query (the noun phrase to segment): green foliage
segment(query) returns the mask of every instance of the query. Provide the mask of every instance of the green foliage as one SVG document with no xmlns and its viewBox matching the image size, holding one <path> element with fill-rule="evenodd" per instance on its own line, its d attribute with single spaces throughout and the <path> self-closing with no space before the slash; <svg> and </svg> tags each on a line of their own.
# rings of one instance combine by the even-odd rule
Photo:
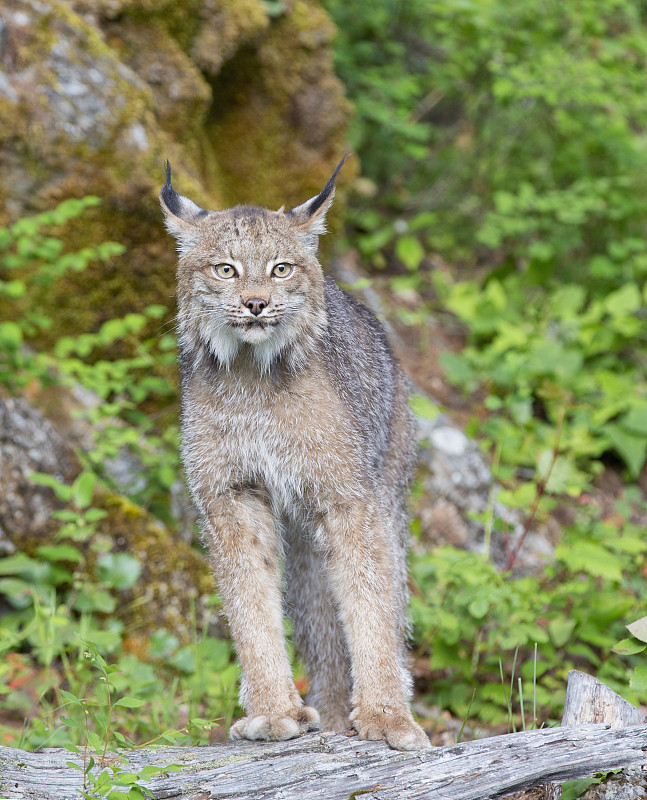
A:
<svg viewBox="0 0 647 800">
<path fill-rule="evenodd" d="M 95 196 L 82 199 L 71 199 L 63 202 L 54 210 L 21 220 L 6 228 L 0 228 L 0 297 L 17 306 L 22 312 L 17 320 L 8 320 L 0 323 L 0 384 L 4 384 L 14 391 L 36 376 L 48 378 L 46 361 L 24 347 L 26 341 L 50 327 L 51 320 L 30 306 L 28 302 L 31 291 L 51 284 L 69 271 L 83 272 L 92 260 L 107 260 L 123 251 L 123 246 L 109 242 L 74 253 L 64 253 L 63 241 L 42 232 L 43 227 L 61 225 L 79 216 L 85 208 L 97 205 L 100 201 Z"/>
<path fill-rule="evenodd" d="M 68 767 L 83 771 L 83 788 L 79 794 L 88 800 L 104 797 L 108 800 L 143 800 L 154 795 L 149 789 L 141 784 L 157 776 L 180 770 L 179 765 L 168 765 L 164 767 L 147 766 L 137 772 L 131 772 L 126 768 L 128 751 L 109 757 L 116 747 L 123 748 L 130 744 L 125 736 L 113 728 L 116 709 L 139 709 L 145 702 L 130 696 L 117 697 L 113 677 L 120 672 L 119 666 L 108 664 L 92 643 L 83 643 L 85 656 L 98 674 L 99 679 L 94 695 L 90 698 L 80 698 L 70 691 L 60 690 L 65 702 L 64 707 L 69 716 L 61 715 L 60 720 L 68 730 L 84 732 L 83 762 L 67 761 Z M 176 741 L 173 733 L 182 733 L 178 731 L 156 737 L 156 740 Z M 75 753 L 82 752 L 78 746 L 67 743 L 67 749 Z M 211 725 L 200 720 L 200 727 L 208 731 Z M 136 749 L 136 745 L 131 745 L 130 750 Z"/>
<path fill-rule="evenodd" d="M 5 715 L 25 715 L 25 724 L 19 739 L 13 738 L 13 727 L 0 720 L 0 737 L 25 748 L 52 745 L 78 746 L 82 734 L 95 749 L 99 740 L 118 746 L 135 747 L 136 738 L 150 739 L 164 729 L 163 740 L 202 742 L 210 727 L 200 722 L 204 717 L 231 720 L 237 706 L 236 689 L 238 674 L 231 644 L 208 636 L 208 620 L 199 636 L 196 626 L 192 644 L 182 646 L 169 632 L 160 629 L 150 636 L 148 655 L 141 659 L 124 652 L 125 628 L 113 615 L 121 594 L 137 581 L 141 566 L 131 554 L 104 552 L 111 544 L 96 536 L 96 525 L 106 512 L 91 506 L 96 477 L 84 471 L 70 487 L 42 474 L 32 476 L 37 483 L 51 487 L 70 506 L 55 514 L 63 523 L 53 544 L 38 547 L 33 558 L 21 553 L 0 559 L 0 594 L 11 609 L 0 620 L 0 690 Z M 178 727 L 178 708 L 186 706 L 191 724 L 172 735 L 169 731 Z M 96 686 L 92 668 L 107 669 L 111 679 Z M 25 681 L 28 685 L 38 675 L 38 697 L 19 690 Z M 131 692 L 136 698 L 124 697 L 112 702 L 110 691 Z M 137 707 L 136 721 L 125 711 Z M 102 654 L 110 655 L 113 662 L 108 666 Z M 88 710 L 95 706 L 105 709 L 101 713 Z M 70 711 L 71 694 L 78 699 Z M 92 699 L 80 700 L 90 690 Z M 110 719 L 112 727 L 106 731 L 106 719 Z"/>
<path fill-rule="evenodd" d="M 614 526 L 584 507 L 572 525 L 566 528 L 553 565 L 547 568 L 544 576 L 516 578 L 498 571 L 491 562 L 478 554 L 446 547 L 412 557 L 411 570 L 418 591 L 412 597 L 412 613 L 420 655 L 428 652 L 433 701 L 463 717 L 468 711 L 482 722 L 498 724 L 509 718 L 516 661 L 521 664 L 520 675 L 525 683 L 532 682 L 534 703 L 544 719 L 560 717 L 569 668 L 585 669 L 634 702 L 647 696 L 636 680 L 628 687 L 627 655 L 638 651 L 615 650 L 624 657 L 609 655 L 629 615 L 639 609 L 643 598 L 640 585 L 633 586 L 626 579 L 645 565 L 647 546 L 642 529 L 628 520 Z M 501 675 L 509 676 L 511 687 L 507 689 Z M 537 656 L 531 655 L 537 645 Z"/>
<path fill-rule="evenodd" d="M 562 789 L 561 800 L 576 800 L 584 795 L 590 787 L 602 784 L 610 776 L 622 771 L 618 769 L 604 772 L 598 772 L 592 777 L 567 781 L 562 783 Z"/>
<path fill-rule="evenodd" d="M 337 49 L 338 68 L 358 109 L 351 134 L 365 173 L 380 189 L 380 196 L 356 197 L 351 219 L 354 244 L 378 266 L 399 264 L 412 275 L 408 285 L 421 291 L 430 287 L 428 254 L 438 252 L 445 261 L 487 266 L 487 278 L 463 280 L 438 298 L 464 322 L 471 336 L 466 350 L 443 361 L 450 379 L 470 393 L 483 383 L 490 393 L 488 405 L 499 417 L 481 432 L 492 441 L 503 443 L 502 466 L 536 468 L 562 410 L 566 412 L 560 461 L 552 475 L 558 491 L 577 492 L 587 478 L 598 473 L 600 456 L 613 451 L 636 479 L 647 455 L 647 379 L 644 360 L 647 262 L 647 246 L 644 239 L 647 148 L 642 130 L 647 120 L 646 82 L 647 36 L 637 0 L 618 0 L 603 10 L 592 0 L 549 4 L 540 15 L 523 0 L 478 2 L 403 3 L 383 0 L 362 11 L 346 3 L 328 0 L 327 5 L 340 27 Z"/>
<path fill-rule="evenodd" d="M 614 645 L 613 651 L 622 655 L 636 655 L 640 653 L 644 653 L 647 648 L 647 617 L 643 617 L 626 626 L 632 636 L 621 640 Z M 630 686 L 635 693 L 642 697 L 647 696 L 647 665 L 642 657 L 641 662 L 636 665 L 630 678 Z"/>
<path fill-rule="evenodd" d="M 0 297 L 10 305 L 12 320 L 0 324 L 0 385 L 14 394 L 34 385 L 74 390 L 81 386 L 93 393 L 94 402 L 84 413 L 94 432 L 94 448 L 80 455 L 85 467 L 70 486 L 47 474 L 30 475 L 31 482 L 51 489 L 64 507 L 53 515 L 60 525 L 52 541 L 38 546 L 32 554 L 20 553 L 0 559 L 0 599 L 7 608 L 0 617 L 0 742 L 24 747 L 61 746 L 83 750 L 84 796 L 139 799 L 148 795 L 140 780 L 153 775 L 152 767 L 135 776 L 116 757 L 108 764 L 106 752 L 136 747 L 138 742 L 160 738 L 167 743 L 206 742 L 214 719 L 230 721 L 237 707 L 236 688 L 238 673 L 230 643 L 208 636 L 208 618 L 200 631 L 195 621 L 193 641 L 185 646 L 165 630 L 134 638 L 114 614 L 139 576 L 142 564 L 128 552 L 113 552 L 113 545 L 98 529 L 108 514 L 96 505 L 97 490 L 118 489 L 172 525 L 167 492 L 178 480 L 179 462 L 174 414 L 165 416 L 163 428 L 147 408 L 173 403 L 176 388 L 170 374 L 175 361 L 175 339 L 157 328 L 167 309 L 156 306 L 106 322 L 95 332 L 59 339 L 49 350 L 36 350 L 39 332 L 48 328 L 49 320 L 26 302 L 39 286 L 50 285 L 71 270 L 82 271 L 94 258 L 107 259 L 123 248 L 111 243 L 68 254 L 62 241 L 43 232 L 45 226 L 61 225 L 99 201 L 88 198 L 64 203 L 55 210 L 0 229 Z M 105 464 L 127 453 L 136 466 L 131 487 L 116 486 Z M 135 639 L 139 657 L 128 651 L 126 641 Z"/>
<path fill-rule="evenodd" d="M 91 391 L 97 401 L 84 412 L 94 431 L 95 446 L 87 455 L 88 465 L 111 488 L 123 490 L 115 485 L 105 467 L 106 463 L 127 452 L 142 465 L 141 474 L 135 476 L 127 492 L 134 501 L 155 513 L 165 522 L 172 522 L 168 506 L 168 490 L 178 480 L 179 462 L 175 416 L 175 337 L 168 333 L 160 333 L 159 322 L 168 310 L 160 305 L 149 306 L 141 313 L 131 313 L 120 319 L 109 319 L 98 330 L 75 337 L 62 336 L 49 351 L 37 351 L 28 344 L 52 323 L 49 318 L 29 305 L 29 298 L 41 287 L 51 285 L 70 271 L 83 271 L 95 259 L 107 260 L 124 251 L 121 245 L 109 242 L 74 253 L 66 253 L 62 241 L 44 232 L 47 226 L 60 225 L 80 215 L 84 209 L 97 204 L 98 198 L 89 197 L 81 200 L 67 200 L 52 211 L 21 220 L 7 228 L 0 228 L 0 295 L 12 310 L 13 320 L 0 323 L 0 383 L 14 394 L 35 381 L 45 386 L 56 384 L 75 390 L 79 385 Z M 161 429 L 147 411 L 146 403 L 162 408 L 170 404 L 171 417 Z M 129 356 L 117 355 L 125 350 L 129 350 Z"/>
<path fill-rule="evenodd" d="M 635 479 L 639 475 L 647 453 L 647 376 L 642 355 L 647 343 L 640 318 L 647 310 L 642 292 L 634 282 L 594 299 L 584 286 L 574 283 L 550 288 L 534 287 L 529 295 L 526 275 L 513 274 L 501 280 L 493 278 L 482 288 L 472 281 L 456 283 L 447 294 L 446 304 L 472 331 L 469 345 L 459 354 L 445 354 L 442 361 L 449 378 L 469 392 L 484 384 L 490 392 L 484 405 L 495 414 L 482 426 L 481 433 L 490 440 L 502 443 L 502 461 L 505 465 L 529 467 L 539 476 L 559 418 L 563 415 L 563 430 L 559 447 L 559 461 L 553 475 L 550 492 L 578 494 L 589 478 L 600 472 L 602 455 L 613 450 L 625 462 L 629 475 Z"/>
</svg>

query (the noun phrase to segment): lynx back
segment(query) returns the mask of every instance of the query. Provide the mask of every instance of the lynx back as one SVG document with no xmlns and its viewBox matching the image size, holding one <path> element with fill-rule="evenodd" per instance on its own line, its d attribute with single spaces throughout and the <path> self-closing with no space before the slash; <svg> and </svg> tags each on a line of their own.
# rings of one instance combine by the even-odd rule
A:
<svg viewBox="0 0 647 800">
<path fill-rule="evenodd" d="M 397 750 L 428 747 L 428 740 L 409 712 L 410 679 L 406 666 L 406 494 L 413 457 L 413 432 L 404 377 L 373 314 L 325 277 L 315 254 L 342 161 L 320 194 L 288 212 L 245 206 L 208 212 L 172 189 L 170 165 L 160 197 L 168 229 L 178 242 L 178 315 L 182 376 L 182 449 L 190 490 L 197 508 L 241 668 L 241 702 L 247 715 L 231 727 L 231 738 L 286 739 L 317 728 L 344 730 L 352 724 L 362 738 L 384 739 Z M 294 684 L 284 641 L 283 608 L 292 618 L 295 640 L 307 666 L 311 690 L 305 706 Z"/>
</svg>

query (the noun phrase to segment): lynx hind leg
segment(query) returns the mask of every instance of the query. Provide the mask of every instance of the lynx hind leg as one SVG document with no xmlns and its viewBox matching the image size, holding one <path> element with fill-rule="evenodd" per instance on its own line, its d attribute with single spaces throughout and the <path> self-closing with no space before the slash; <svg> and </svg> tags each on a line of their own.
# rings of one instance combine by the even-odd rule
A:
<svg viewBox="0 0 647 800">
<path fill-rule="evenodd" d="M 285 646 L 281 594 L 281 581 L 278 538 L 271 513 L 261 498 L 246 492 L 232 492 L 211 501 L 205 527 L 205 537 L 209 547 L 224 610 L 228 619 L 241 669 L 241 702 L 248 715 L 230 728 L 230 738 L 237 739 L 285 740 L 319 727 L 319 716 L 316 710 L 304 705 L 294 684 Z"/>
<path fill-rule="evenodd" d="M 306 533 L 293 528 L 286 531 L 286 589 L 288 613 L 291 618 L 298 651 L 305 661 L 310 685 L 307 702 L 319 711 L 322 729 L 342 732 L 352 727 L 349 719 L 351 688 L 350 664 L 343 630 L 337 614 L 337 607 L 330 588 L 322 555 L 314 550 L 310 539 Z"/>
</svg>

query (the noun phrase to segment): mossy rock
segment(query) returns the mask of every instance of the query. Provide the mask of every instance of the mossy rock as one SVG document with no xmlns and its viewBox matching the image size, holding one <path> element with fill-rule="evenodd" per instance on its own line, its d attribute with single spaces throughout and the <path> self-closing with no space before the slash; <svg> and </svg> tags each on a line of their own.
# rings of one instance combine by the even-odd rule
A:
<svg viewBox="0 0 647 800">
<path fill-rule="evenodd" d="M 321 190 L 336 164 L 346 152 L 345 137 L 351 109 L 344 98 L 342 86 L 334 74 L 330 44 L 335 32 L 334 26 L 320 6 L 306 0 L 296 0 L 292 6 L 292 12 L 275 20 L 266 33 L 255 45 L 242 48 L 212 83 L 214 100 L 207 126 L 210 141 L 219 143 L 213 154 L 215 179 L 228 205 L 251 202 L 273 208 L 299 204 Z M 340 176 L 341 186 L 346 176 Z"/>
<path fill-rule="evenodd" d="M 112 552 L 125 552 L 137 559 L 143 569 L 132 589 L 122 593 L 123 599 L 119 613 L 129 635 L 137 635 L 161 628 L 169 629 L 184 642 L 190 641 L 195 619 L 200 620 L 211 615 L 206 611 L 216 587 L 205 557 L 189 545 L 175 537 L 145 511 L 120 495 L 106 493 L 98 497 L 97 506 L 109 512 L 99 531 L 113 543 Z"/>
<path fill-rule="evenodd" d="M 97 557 L 97 543 L 108 552 L 125 552 L 135 557 L 141 566 L 141 575 L 131 589 L 120 593 L 120 600 L 116 614 L 125 624 L 128 634 L 134 635 L 165 627 L 185 642 L 190 640 L 194 618 L 203 619 L 215 588 L 207 560 L 202 554 L 161 524 L 149 513 L 119 494 L 96 487 L 91 505 L 108 513 L 99 523 L 90 541 L 79 542 L 77 546 L 84 552 L 91 574 Z M 34 555 L 40 546 L 53 543 L 61 524 L 52 514 L 67 507 L 48 487 L 35 483 L 30 477 L 37 472 L 51 475 L 70 486 L 81 471 L 81 465 L 70 442 L 70 432 L 62 433 L 45 418 L 38 409 L 23 401 L 0 394 L 0 471 L 4 477 L 0 485 L 0 553 L 19 551 Z"/>
<path fill-rule="evenodd" d="M 55 323 L 42 342 L 47 344 L 61 336 L 96 330 L 103 321 L 155 304 L 172 306 L 175 284 L 175 246 L 164 232 L 157 199 L 166 157 L 172 161 L 177 188 L 205 207 L 220 208 L 243 201 L 272 206 L 302 202 L 320 190 L 344 151 L 349 108 L 333 69 L 330 42 L 335 30 L 322 8 L 311 0 L 294 0 L 279 17 L 270 18 L 263 0 L 167 0 L 161 3 L 144 0 L 15 0 L 6 14 L 0 54 L 0 166 L 4 174 L 0 194 L 0 223 L 11 222 L 21 215 L 49 208 L 67 197 L 95 194 L 104 202 L 60 234 L 73 250 L 112 239 L 126 246 L 126 254 L 67 277 L 35 299 L 39 309 Z"/>
</svg>

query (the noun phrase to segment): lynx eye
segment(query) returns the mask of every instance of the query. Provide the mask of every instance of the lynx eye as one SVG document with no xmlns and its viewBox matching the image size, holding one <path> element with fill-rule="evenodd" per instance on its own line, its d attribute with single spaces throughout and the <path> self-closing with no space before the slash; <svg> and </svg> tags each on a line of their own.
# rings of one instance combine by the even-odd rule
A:
<svg viewBox="0 0 647 800">
<path fill-rule="evenodd" d="M 236 276 L 236 269 L 231 265 L 226 263 L 222 263 L 213 266 L 213 270 L 215 274 L 218 278 L 225 279 L 232 278 Z"/>
<path fill-rule="evenodd" d="M 294 269 L 292 265 L 285 263 L 281 263 L 274 266 L 272 270 L 272 276 L 280 278 L 285 278 L 289 277 L 292 273 Z"/>
</svg>

